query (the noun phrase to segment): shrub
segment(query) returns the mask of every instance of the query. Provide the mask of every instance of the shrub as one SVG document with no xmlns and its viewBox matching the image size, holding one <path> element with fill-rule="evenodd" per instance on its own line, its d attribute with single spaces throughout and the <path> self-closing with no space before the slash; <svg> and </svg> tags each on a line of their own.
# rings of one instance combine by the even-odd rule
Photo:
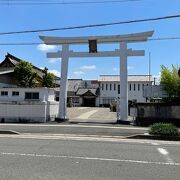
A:
<svg viewBox="0 0 180 180">
<path fill-rule="evenodd" d="M 150 128 L 149 133 L 153 135 L 168 136 L 180 136 L 180 133 L 178 128 L 172 124 L 164 123 L 156 123 L 150 126 Z"/>
</svg>

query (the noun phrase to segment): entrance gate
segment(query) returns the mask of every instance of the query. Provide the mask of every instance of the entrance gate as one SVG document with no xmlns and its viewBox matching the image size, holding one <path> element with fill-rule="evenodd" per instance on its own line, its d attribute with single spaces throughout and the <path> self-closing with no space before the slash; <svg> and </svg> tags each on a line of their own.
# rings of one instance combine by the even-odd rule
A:
<svg viewBox="0 0 180 180">
<path fill-rule="evenodd" d="M 62 45 L 62 50 L 54 53 L 54 52 L 47 53 L 47 58 L 61 58 L 61 69 L 60 92 L 58 120 L 62 120 L 66 119 L 67 91 L 67 84 L 68 64 L 69 58 L 92 57 L 120 57 L 120 84 L 121 82 L 120 91 L 120 108 L 121 112 L 120 113 L 120 119 L 117 119 L 118 122 L 123 121 L 128 121 L 128 81 L 127 60 L 128 56 L 144 56 L 145 53 L 144 50 L 136 50 L 128 49 L 127 46 L 128 43 L 135 43 L 148 41 L 146 40 L 153 35 L 154 31 L 149 31 L 147 32 L 137 33 L 125 35 L 107 36 L 98 36 L 76 37 L 58 37 L 40 36 L 40 39 L 47 45 Z M 98 51 L 97 44 L 114 44 L 119 42 L 120 48 L 113 51 Z M 78 45 L 80 44 L 89 45 L 89 52 L 78 52 L 70 51 L 69 48 L 70 45 Z"/>
</svg>

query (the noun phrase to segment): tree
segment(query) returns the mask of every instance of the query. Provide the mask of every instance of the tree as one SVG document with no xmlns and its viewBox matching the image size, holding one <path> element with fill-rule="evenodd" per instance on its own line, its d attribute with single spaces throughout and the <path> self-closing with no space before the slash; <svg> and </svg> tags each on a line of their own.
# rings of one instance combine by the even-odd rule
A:
<svg viewBox="0 0 180 180">
<path fill-rule="evenodd" d="M 176 67 L 172 65 L 172 69 L 171 70 L 164 66 L 161 66 L 161 79 L 160 84 L 164 86 L 164 88 L 166 91 L 168 95 L 168 98 L 165 98 L 166 101 L 171 102 L 180 102 L 180 78 L 178 74 L 178 69 L 179 71 L 178 67 Z"/>
<path fill-rule="evenodd" d="M 43 71 L 44 75 L 43 74 L 43 79 L 42 86 L 45 87 L 53 87 L 54 83 L 54 74 L 48 72 L 48 69 L 45 67 Z"/>
<path fill-rule="evenodd" d="M 14 73 L 17 83 L 17 85 L 20 87 L 34 87 L 35 85 L 35 81 L 37 74 L 34 72 L 33 71 L 32 64 L 28 62 L 24 61 L 22 61 L 15 67 L 14 72 Z"/>
</svg>

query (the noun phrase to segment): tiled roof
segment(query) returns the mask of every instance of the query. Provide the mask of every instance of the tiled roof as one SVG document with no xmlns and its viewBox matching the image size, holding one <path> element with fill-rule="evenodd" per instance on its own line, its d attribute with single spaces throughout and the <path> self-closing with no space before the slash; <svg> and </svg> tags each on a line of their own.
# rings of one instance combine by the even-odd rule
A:
<svg viewBox="0 0 180 180">
<path fill-rule="evenodd" d="M 9 53 L 8 52 L 5 58 L 0 64 L 0 66 L 6 61 L 4 60 L 8 60 L 15 66 L 13 67 L 10 69 L 14 69 L 14 67 L 18 64 L 19 64 L 21 60 L 22 62 L 22 60 L 14 56 Z M 44 74 L 42 70 L 43 69 L 41 69 L 37 67 L 32 65 L 35 72 L 42 78 Z M 1 71 L 7 72 L 7 73 L 9 72 L 5 70 L 9 68 L 1 67 Z"/>
<path fill-rule="evenodd" d="M 131 82 L 145 82 L 149 81 L 149 75 L 128 75 L 128 81 Z M 99 80 L 98 78 L 99 82 L 116 82 L 120 81 L 120 76 L 118 75 L 100 75 Z M 150 76 L 150 81 L 154 81 L 152 79 L 152 76 Z"/>
<path fill-rule="evenodd" d="M 77 93 L 75 94 L 78 95 L 82 95 L 88 92 L 88 91 L 91 92 L 95 97 L 97 94 L 96 95 L 97 89 L 86 89 L 82 88 L 84 89 L 78 89 Z"/>
<path fill-rule="evenodd" d="M 83 87 L 83 80 L 81 79 L 68 79 L 68 91 L 71 92 L 77 92 L 78 89 Z M 59 91 L 59 87 L 53 89 L 57 90 L 55 91 Z M 59 83 L 60 85 L 60 80 Z"/>
<path fill-rule="evenodd" d="M 79 89 L 77 88 L 81 88 L 82 86 L 83 81 L 80 79 L 75 80 L 77 79 L 71 79 L 73 80 L 69 79 L 68 82 L 68 91 L 75 92 Z"/>
</svg>

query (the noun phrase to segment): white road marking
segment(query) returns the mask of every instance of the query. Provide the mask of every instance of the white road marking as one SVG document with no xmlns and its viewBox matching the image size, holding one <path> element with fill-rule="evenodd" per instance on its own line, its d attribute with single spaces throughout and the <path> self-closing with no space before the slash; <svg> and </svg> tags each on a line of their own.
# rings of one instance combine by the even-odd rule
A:
<svg viewBox="0 0 180 180">
<path fill-rule="evenodd" d="M 87 112 L 86 112 L 75 118 L 76 119 L 87 119 L 98 111 L 99 110 L 92 110 Z"/>
<path fill-rule="evenodd" d="M 116 126 L 103 126 L 87 125 L 71 125 L 63 124 L 65 125 L 53 124 L 55 125 L 49 124 L 43 124 L 45 125 L 39 124 L 13 124 L 7 123 L 9 124 L 0 124 L 0 127 L 7 126 L 11 126 L 26 127 L 75 127 L 80 128 L 78 127 L 87 128 L 93 127 L 96 128 L 103 128 L 107 129 L 105 128 L 112 129 L 121 129 L 136 130 L 148 130 L 148 128 L 131 127 L 121 127 L 114 125 Z"/>
<path fill-rule="evenodd" d="M 160 153 L 164 155 L 168 155 L 169 154 L 167 150 L 162 148 L 157 148 Z"/>
<path fill-rule="evenodd" d="M 149 133 L 144 133 L 144 135 L 149 135 Z"/>
<path fill-rule="evenodd" d="M 29 153 L 28 154 L 24 153 L 16 153 L 8 152 L 10 153 L 2 152 L 0 154 L 6 156 L 17 156 L 34 157 L 38 157 L 42 158 L 40 157 L 53 158 L 62 158 L 71 159 L 88 160 L 92 160 L 103 161 L 120 162 L 130 163 L 145 164 L 150 164 L 163 165 L 176 166 L 180 166 L 180 163 L 171 163 L 161 162 L 145 161 L 136 160 L 122 159 L 115 159 L 107 158 L 91 157 L 75 156 L 56 155 L 42 154 L 37 154 L 31 153 L 33 154 Z"/>
<path fill-rule="evenodd" d="M 152 145 L 158 146 L 159 144 L 155 142 L 153 142 Z"/>
<path fill-rule="evenodd" d="M 88 135 L 70 134 L 35 134 L 26 133 L 22 134 L 16 135 L 0 134 L 0 138 L 7 138 L 22 139 L 26 139 L 45 140 L 66 140 L 79 141 L 102 142 L 115 142 L 130 143 L 149 144 L 156 143 L 156 140 L 152 140 L 134 139 L 127 139 L 123 137 L 119 136 L 110 136 L 92 135 Z M 180 142 L 178 141 L 158 141 L 158 144 L 161 145 L 180 145 Z"/>
<path fill-rule="evenodd" d="M 167 162 L 169 163 L 173 163 L 173 160 L 169 157 L 169 153 L 166 149 L 162 148 L 157 148 L 157 149 L 161 154 L 165 156 Z"/>
</svg>

